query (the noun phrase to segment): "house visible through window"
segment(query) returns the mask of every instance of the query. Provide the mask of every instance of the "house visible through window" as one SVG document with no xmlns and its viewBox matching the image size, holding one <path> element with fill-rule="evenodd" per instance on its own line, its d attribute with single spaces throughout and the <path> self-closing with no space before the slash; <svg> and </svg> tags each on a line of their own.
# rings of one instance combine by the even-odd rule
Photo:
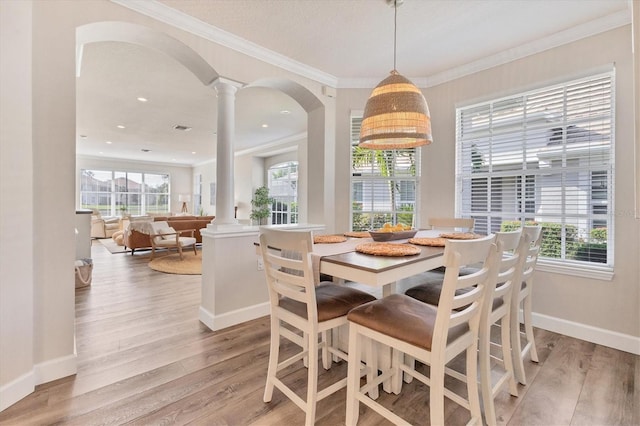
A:
<svg viewBox="0 0 640 426">
<path fill-rule="evenodd" d="M 543 228 L 543 243 L 541 259 L 567 264 L 584 263 L 596 266 L 613 266 L 613 187 L 614 168 L 613 95 L 614 73 L 610 72 L 590 77 L 457 109 L 457 164 L 456 179 L 457 215 L 476 218 L 475 232 L 490 233 L 514 228 L 528 222 L 540 223 Z"/>
<path fill-rule="evenodd" d="M 105 216 L 113 216 L 122 214 L 141 215 L 153 213 L 169 213 L 169 174 L 94 170 L 81 170 L 81 207 L 98 211 Z"/>
<path fill-rule="evenodd" d="M 272 207 L 272 224 L 293 224 L 298 223 L 297 192 L 298 174 L 298 162 L 288 162 L 275 165 L 269 168 L 268 179 L 269 194 L 274 200 Z"/>
<path fill-rule="evenodd" d="M 355 231 L 377 229 L 383 226 L 387 222 L 395 224 L 399 222 L 414 227 L 415 223 L 419 174 L 419 157 L 415 148 L 392 150 L 374 150 L 358 147 L 360 127 L 362 121 L 362 117 L 351 117 L 351 162 L 352 168 L 351 189 L 351 229 Z"/>
</svg>

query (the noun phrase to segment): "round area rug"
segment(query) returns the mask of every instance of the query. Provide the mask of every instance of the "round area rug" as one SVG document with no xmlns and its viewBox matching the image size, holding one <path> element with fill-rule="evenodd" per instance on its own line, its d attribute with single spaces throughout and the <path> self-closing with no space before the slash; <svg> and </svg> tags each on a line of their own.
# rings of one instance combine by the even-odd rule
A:
<svg viewBox="0 0 640 426">
<path fill-rule="evenodd" d="M 149 262 L 149 267 L 154 270 L 161 272 L 173 274 L 196 275 L 202 275 L 202 259 L 200 250 L 195 256 L 192 250 L 185 250 L 183 253 L 183 260 L 181 260 L 179 254 L 176 253 L 160 257 L 157 257 Z"/>
</svg>

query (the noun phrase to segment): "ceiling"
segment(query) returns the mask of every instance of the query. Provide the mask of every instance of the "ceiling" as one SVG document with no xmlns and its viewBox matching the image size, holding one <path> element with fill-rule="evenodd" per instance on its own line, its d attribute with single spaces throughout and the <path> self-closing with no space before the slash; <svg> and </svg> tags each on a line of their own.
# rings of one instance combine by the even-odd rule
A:
<svg viewBox="0 0 640 426">
<path fill-rule="evenodd" d="M 111 1 L 190 31 L 231 48 L 298 72 L 331 87 L 374 87 L 393 67 L 394 10 L 382 0 L 165 0 L 142 2 Z M 80 74 L 77 80 L 77 155 L 155 162 L 178 165 L 192 165 L 212 160 L 215 156 L 216 106 L 215 93 L 181 65 L 161 53 L 136 45 L 117 42 L 101 42 L 84 45 Z M 405 0 L 397 12 L 397 69 L 421 87 L 426 87 L 631 22 L 629 2 L 624 0 Z M 306 115 L 300 106 L 287 96 L 272 89 L 246 87 L 236 93 L 236 125 L 234 146 L 238 152 L 299 137 L 306 131 Z M 175 124 L 190 127 L 189 131 L 175 130 Z M 147 98 L 147 102 L 138 102 L 137 97 Z"/>
</svg>

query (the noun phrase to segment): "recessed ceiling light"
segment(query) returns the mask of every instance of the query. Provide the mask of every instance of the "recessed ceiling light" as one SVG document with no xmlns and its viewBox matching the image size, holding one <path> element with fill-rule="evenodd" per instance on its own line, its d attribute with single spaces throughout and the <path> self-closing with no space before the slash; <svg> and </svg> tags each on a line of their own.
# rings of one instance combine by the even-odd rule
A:
<svg viewBox="0 0 640 426">
<path fill-rule="evenodd" d="M 84 135 L 82 134 L 78 136 L 82 139 L 86 139 L 87 137 L 87 135 Z"/>
<path fill-rule="evenodd" d="M 103 152 L 99 152 L 100 156 L 101 155 L 105 154 Z"/>
<path fill-rule="evenodd" d="M 270 127 L 269 126 L 269 125 L 265 123 L 264 125 L 263 123 L 261 127 L 266 128 Z"/>
<path fill-rule="evenodd" d="M 192 128 L 188 126 L 182 125 L 178 125 L 178 124 L 173 126 L 173 129 L 183 131 L 190 131 Z"/>
<path fill-rule="evenodd" d="M 108 144 L 112 144 L 112 141 L 107 141 L 104 143 Z"/>
<path fill-rule="evenodd" d="M 178 161 L 174 158 L 171 160 L 174 162 Z"/>
<path fill-rule="evenodd" d="M 138 97 L 137 100 L 141 102 L 146 102 L 149 100 L 146 98 L 142 97 Z"/>
<path fill-rule="evenodd" d="M 191 153 L 195 155 L 197 153 L 195 151 L 191 151 L 193 152 Z"/>
<path fill-rule="evenodd" d="M 141 149 L 141 151 L 146 153 L 152 151 L 149 149 Z"/>
<path fill-rule="evenodd" d="M 125 126 L 123 125 L 117 125 L 117 128 L 121 129 L 125 129 Z"/>
<path fill-rule="evenodd" d="M 290 114 L 292 112 L 288 110 L 281 110 L 280 113 L 284 115 Z"/>
</svg>

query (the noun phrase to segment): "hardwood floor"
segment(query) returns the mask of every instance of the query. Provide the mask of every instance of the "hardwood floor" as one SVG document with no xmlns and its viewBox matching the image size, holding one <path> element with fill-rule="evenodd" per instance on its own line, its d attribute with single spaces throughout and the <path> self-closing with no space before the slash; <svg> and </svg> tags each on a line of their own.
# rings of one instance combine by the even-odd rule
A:
<svg viewBox="0 0 640 426">
<path fill-rule="evenodd" d="M 0 413 L 0 425 L 101 425 L 120 424 L 143 425 L 178 424 L 209 425 L 295 425 L 304 423 L 303 412 L 276 389 L 272 402 L 267 404 L 262 401 L 268 355 L 269 323 L 267 317 L 217 332 L 208 331 L 197 319 L 200 297 L 200 276 L 171 275 L 153 271 L 148 267 L 149 253 L 111 254 L 100 243 L 94 242 L 92 252 L 95 266 L 92 286 L 76 291 L 76 328 L 78 371 L 76 375 L 38 386 L 34 393 Z M 540 363 L 526 362 L 529 385 L 519 387 L 519 398 L 504 392 L 498 396 L 496 404 L 498 423 L 509 425 L 640 425 L 640 357 L 583 341 L 537 329 L 536 340 Z M 381 393 L 380 400 L 415 424 L 428 424 L 428 388 L 415 380 L 398 396 Z M 344 425 L 345 389 L 318 403 L 317 425 Z M 463 424 L 469 419 L 464 410 L 448 402 L 447 425 Z M 361 405 L 359 425 L 382 425 L 388 423 Z M 347 373 L 345 364 L 335 365 L 322 375 L 321 383 Z M 287 380 L 305 387 L 305 371 L 301 368 L 292 368 Z"/>
</svg>

